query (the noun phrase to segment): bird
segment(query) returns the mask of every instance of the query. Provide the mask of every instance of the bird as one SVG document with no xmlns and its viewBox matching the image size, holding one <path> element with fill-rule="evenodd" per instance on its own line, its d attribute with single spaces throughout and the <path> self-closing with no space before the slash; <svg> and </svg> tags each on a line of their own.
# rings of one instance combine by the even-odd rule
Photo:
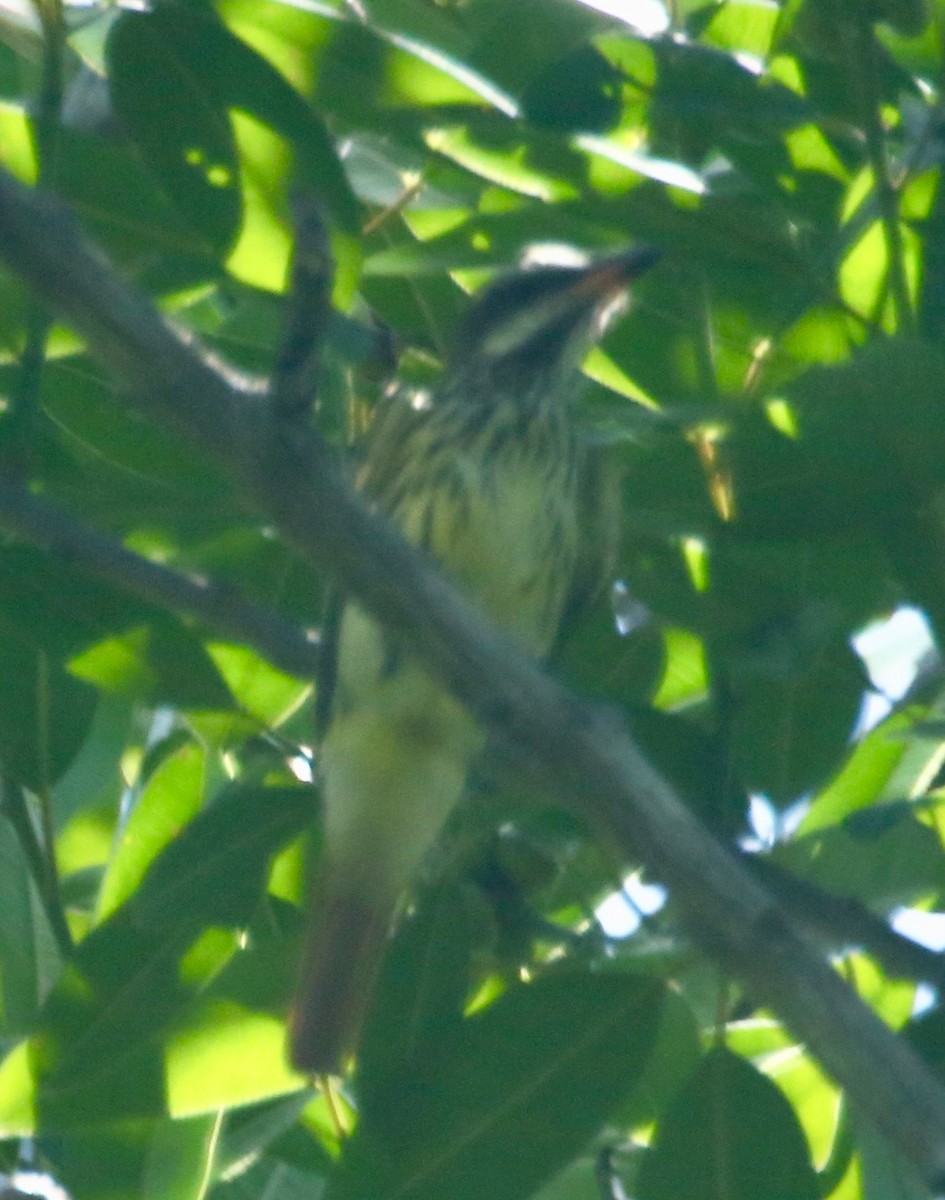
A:
<svg viewBox="0 0 945 1200">
<path fill-rule="evenodd" d="M 396 387 L 378 406 L 356 483 L 370 504 L 396 524 L 405 538 L 431 558 L 520 648 L 541 661 L 553 647 L 571 598 L 587 586 L 579 577 L 588 472 L 573 412 L 582 360 L 621 306 L 632 282 L 661 256 L 655 248 L 641 245 L 596 260 L 521 267 L 501 276 L 474 297 L 460 325 L 440 381 L 427 395 Z M 449 814 L 462 798 L 468 774 L 486 739 L 474 718 L 433 674 L 354 600 L 347 600 L 335 624 L 331 711 L 319 755 L 324 837 L 297 989 L 290 1018 L 289 1057 L 295 1069 L 312 1076 L 340 1075 L 352 1061 L 398 908 Z"/>
</svg>

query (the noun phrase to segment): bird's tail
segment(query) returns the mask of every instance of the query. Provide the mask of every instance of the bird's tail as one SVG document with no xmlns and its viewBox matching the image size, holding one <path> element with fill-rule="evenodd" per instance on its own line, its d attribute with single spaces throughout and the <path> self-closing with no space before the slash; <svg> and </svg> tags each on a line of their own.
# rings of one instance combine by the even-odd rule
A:
<svg viewBox="0 0 945 1200">
<path fill-rule="evenodd" d="M 290 1056 L 295 1069 L 307 1074 L 340 1074 L 355 1050 L 380 968 L 395 905 L 372 904 L 346 890 L 319 887 L 303 960 L 296 1000 L 290 1023 Z"/>
</svg>

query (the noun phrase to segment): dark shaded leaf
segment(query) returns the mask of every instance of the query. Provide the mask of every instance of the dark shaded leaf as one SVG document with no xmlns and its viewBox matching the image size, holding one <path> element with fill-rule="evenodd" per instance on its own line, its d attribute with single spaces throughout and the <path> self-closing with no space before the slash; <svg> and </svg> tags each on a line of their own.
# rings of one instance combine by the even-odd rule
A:
<svg viewBox="0 0 945 1200">
<path fill-rule="evenodd" d="M 702 1061 L 661 1123 L 652 1150 L 643 1162 L 637 1189 L 641 1200 L 738 1200 L 816 1200 L 821 1194 L 802 1131 L 788 1102 L 775 1085 L 738 1056 L 723 1048 L 716 1048 Z"/>
<path fill-rule="evenodd" d="M 207 87 L 207 71 L 213 64 L 206 38 L 201 46 L 195 45 L 194 33 L 210 29 L 210 22 L 181 21 L 169 5 L 150 13 L 126 13 L 114 25 L 109 39 L 110 91 L 116 112 L 131 133 L 174 204 L 205 243 L 210 254 L 219 253 L 234 240 L 242 216 L 236 146 L 230 121 L 220 99 Z"/>
<path fill-rule="evenodd" d="M 525 114 L 534 124 L 558 129 L 594 132 L 604 131 L 615 124 L 621 113 L 619 85 L 621 75 L 594 47 L 583 46 L 549 67 L 530 83 L 522 98 Z"/>
<path fill-rule="evenodd" d="M 208 12 L 196 7 L 167 4 L 149 13 L 127 13 L 116 23 L 109 40 L 110 79 L 117 110 L 133 129 L 146 153 L 191 221 L 217 244 L 226 245 L 235 234 L 239 219 L 238 177 L 234 143 L 227 110 L 235 107 L 252 113 L 296 145 L 301 171 L 343 229 L 356 227 L 356 205 L 329 135 L 318 116 L 267 61 L 235 36 Z"/>
<path fill-rule="evenodd" d="M 517 988 L 443 1038 L 427 1044 L 423 1057 L 399 1074 L 385 1103 L 373 1095 L 326 1195 L 333 1200 L 371 1194 L 414 1200 L 446 1196 L 461 1200 L 489 1195 L 498 1200 L 523 1199 L 581 1148 L 636 1083 L 656 1036 L 662 991 L 655 983 L 627 975 L 563 972 Z"/>
<path fill-rule="evenodd" d="M 478 930 L 470 895 L 456 885 L 445 884 L 421 894 L 417 909 L 399 930 L 388 951 L 358 1053 L 358 1091 L 364 1105 L 370 1108 L 372 1101 L 382 1107 L 405 1067 L 424 1058 L 425 1048 L 459 1027 L 470 982 L 470 958 Z"/>
<path fill-rule="evenodd" d="M 0 764 L 5 775 L 41 794 L 62 775 L 79 751 L 93 720 L 97 697 L 93 688 L 67 673 L 42 645 L 24 635 L 24 630 L 13 621 L 3 618 L 0 622 Z"/>
</svg>

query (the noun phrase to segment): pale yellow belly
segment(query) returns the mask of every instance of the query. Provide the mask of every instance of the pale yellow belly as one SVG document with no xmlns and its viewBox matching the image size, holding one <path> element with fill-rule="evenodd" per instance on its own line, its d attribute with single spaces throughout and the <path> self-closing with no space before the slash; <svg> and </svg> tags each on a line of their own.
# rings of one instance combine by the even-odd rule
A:
<svg viewBox="0 0 945 1200">
<path fill-rule="evenodd" d="M 391 643 L 377 623 L 354 604 L 347 606 L 341 625 L 335 711 L 321 756 L 325 806 L 326 847 L 335 862 L 371 864 L 370 877 L 357 879 L 357 886 L 380 897 L 401 892 L 463 791 L 468 768 L 484 740 L 470 714 L 421 666 Z M 393 515 L 409 540 L 428 549 L 484 612 L 533 655 L 544 656 L 554 640 L 576 550 L 575 503 L 560 490 L 549 494 L 547 475 L 517 462 L 506 478 L 494 473 L 487 491 L 463 486 L 463 462 L 457 459 L 461 485 L 448 481 L 433 494 L 403 500 Z M 472 463 L 470 483 L 477 478 Z"/>
</svg>

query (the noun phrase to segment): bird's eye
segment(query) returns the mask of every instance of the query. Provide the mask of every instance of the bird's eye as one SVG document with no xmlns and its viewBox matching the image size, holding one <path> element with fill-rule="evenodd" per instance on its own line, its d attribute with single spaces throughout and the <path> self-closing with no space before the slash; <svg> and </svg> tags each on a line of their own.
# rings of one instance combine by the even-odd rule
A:
<svg viewBox="0 0 945 1200">
<path fill-rule="evenodd" d="M 463 326 L 461 341 L 470 346 L 477 346 L 480 352 L 495 360 L 505 358 L 527 350 L 531 352 L 536 341 L 552 334 L 565 339 L 586 305 L 575 305 L 573 286 L 577 273 L 574 268 L 550 267 L 525 271 L 499 281 L 478 297 Z"/>
</svg>

